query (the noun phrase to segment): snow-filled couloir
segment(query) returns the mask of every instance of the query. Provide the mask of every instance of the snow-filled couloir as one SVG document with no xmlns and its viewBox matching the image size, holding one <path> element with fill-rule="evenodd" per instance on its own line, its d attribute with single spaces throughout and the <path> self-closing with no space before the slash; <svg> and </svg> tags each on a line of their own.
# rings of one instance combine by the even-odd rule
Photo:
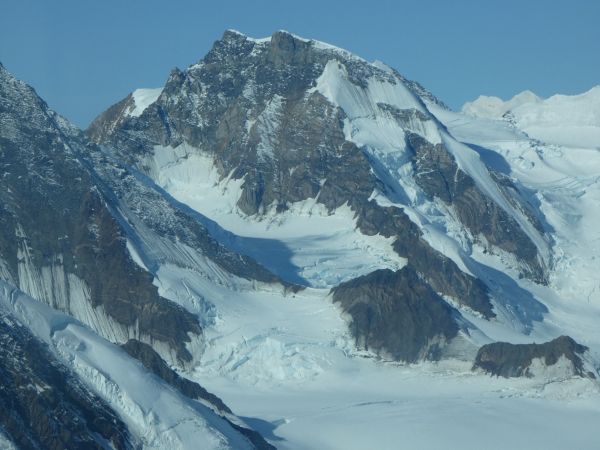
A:
<svg viewBox="0 0 600 450">
<path fill-rule="evenodd" d="M 17 124 L 25 112 L 1 115 L 2 131 L 18 150 L 10 154 L 0 197 L 0 239 L 0 276 L 6 284 L 2 307 L 50 345 L 58 357 L 112 407 L 144 447 L 192 448 L 195 432 L 211 446 L 268 448 L 396 448 L 401 441 L 412 448 L 439 448 L 455 442 L 463 449 L 519 447 L 526 439 L 531 448 L 590 447 L 600 413 L 597 378 L 600 356 L 598 270 L 595 202 L 599 200 L 596 149 L 575 139 L 574 127 L 593 127 L 592 108 L 562 121 L 576 97 L 560 104 L 525 93 L 508 102 L 482 97 L 460 113 L 451 111 L 424 88 L 381 62 L 370 63 L 342 49 L 282 31 L 258 40 L 229 29 L 204 58 L 184 70 L 173 69 L 163 89 L 137 90 L 99 116 L 83 135 L 37 102 L 31 108 L 54 139 L 46 151 L 52 158 L 38 158 L 30 131 Z M 21 172 L 25 166 L 48 177 L 34 178 L 32 193 L 45 192 L 50 201 L 36 201 L 40 221 L 58 221 L 58 211 L 69 211 L 63 227 L 46 240 L 23 210 Z M 8 76 L 5 90 L 15 98 L 34 94 Z M 565 123 L 562 142 L 535 133 Z M 57 187 L 76 172 L 83 179 L 67 194 Z M 595 105 L 593 89 L 581 100 Z"/>
</svg>

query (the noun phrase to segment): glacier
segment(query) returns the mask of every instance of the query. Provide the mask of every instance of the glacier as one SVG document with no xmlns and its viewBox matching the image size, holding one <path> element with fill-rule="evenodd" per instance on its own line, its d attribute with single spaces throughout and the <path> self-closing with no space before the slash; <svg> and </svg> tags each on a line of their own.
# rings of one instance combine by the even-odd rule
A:
<svg viewBox="0 0 600 450">
<path fill-rule="evenodd" d="M 600 305 L 599 260 L 600 150 L 597 146 L 597 89 L 576 97 L 557 96 L 545 100 L 527 92 L 508 102 L 482 97 L 456 113 L 382 63 L 370 63 L 334 46 L 290 35 L 331 58 L 300 97 L 304 100 L 320 96 L 340 111 L 343 137 L 367 155 L 371 172 L 379 181 L 368 200 L 380 206 L 401 209 L 431 247 L 455 263 L 463 273 L 486 280 L 496 316 L 491 319 L 446 295 L 442 298 L 456 311 L 460 330 L 439 361 L 403 363 L 357 347 L 348 325 L 351 319 L 332 298 L 331 288 L 381 268 L 398 271 L 411 262 L 394 251 L 395 237 L 361 232 L 356 211 L 347 202 L 330 210 L 316 196 L 286 204 L 282 211 L 275 202 L 250 215 L 239 206 L 247 176 L 223 168 L 220 160 L 184 133 L 180 141 L 153 142 L 148 151 L 123 155 L 106 143 L 88 153 L 76 153 L 96 179 L 111 212 L 123 230 L 126 250 L 134 266 L 148 273 L 160 297 L 180 306 L 198 320 L 202 333 L 185 345 L 192 359 L 181 365 L 166 344 L 153 345 L 175 372 L 219 395 L 238 415 L 230 420 L 255 429 L 279 449 L 451 448 L 482 449 L 528 448 L 533 449 L 595 448 L 600 443 L 596 430 L 600 415 L 600 383 L 597 378 L 574 376 L 564 358 L 550 368 L 541 359 L 533 361 L 530 378 L 492 377 L 472 365 L 478 346 L 497 341 L 525 344 L 544 342 L 566 333 L 590 349 L 584 360 L 586 372 L 598 374 L 600 355 Z M 149 372 L 117 346 L 130 338 L 130 330 L 118 328 L 100 307 L 91 307 L 85 282 L 65 272 L 59 261 L 38 270 L 31 261 L 30 249 L 23 243 L 17 254 L 21 292 L 11 285 L 9 266 L 0 260 L 0 307 L 25 325 L 125 420 L 143 449 L 252 448 L 211 405 L 190 400 Z M 516 255 L 487 247 L 468 232 L 449 204 L 427 197 L 416 181 L 406 139 L 410 132 L 447 149 L 463 172 L 522 229 L 535 245 L 548 275 L 547 286 L 522 276 Z M 276 135 L 287 100 L 278 94 L 256 110 L 256 117 L 243 121 L 243 138 L 257 138 L 257 167 L 278 159 Z M 134 90 L 132 103 L 107 131 L 125 124 L 143 124 L 167 98 L 165 89 Z M 490 169 L 507 177 L 520 195 L 541 211 L 540 228 L 499 186 Z M 194 225 L 198 225 L 219 253 L 242 265 L 237 272 L 197 244 Z M 252 56 L 270 45 L 271 38 L 254 39 L 232 30 L 237 44 Z M 51 308 L 53 298 L 63 298 L 70 291 L 71 307 L 81 322 Z M 245 255 L 275 275 L 271 278 L 252 278 Z M 250 82 L 239 90 L 244 101 L 253 102 L 257 87 Z M 186 89 L 206 63 L 200 62 L 187 69 Z M 368 74 L 360 83 L 353 79 L 348 68 L 355 63 Z M 207 94 L 203 91 L 183 95 L 196 108 Z M 187 117 L 203 129 L 209 120 L 200 117 Z M 171 79 L 186 75 L 174 70 Z M 328 179 L 317 180 L 322 189 Z"/>
</svg>

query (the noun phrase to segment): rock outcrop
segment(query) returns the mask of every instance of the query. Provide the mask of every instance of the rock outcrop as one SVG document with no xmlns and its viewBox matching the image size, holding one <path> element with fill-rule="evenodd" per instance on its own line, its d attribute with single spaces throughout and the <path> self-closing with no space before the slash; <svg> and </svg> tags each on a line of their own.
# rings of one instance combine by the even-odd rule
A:
<svg viewBox="0 0 600 450">
<path fill-rule="evenodd" d="M 512 344 L 504 342 L 498 342 L 485 345 L 479 348 L 473 368 L 479 368 L 492 375 L 507 377 L 532 377 L 554 368 L 560 370 L 562 375 L 577 375 L 592 378 L 596 377 L 593 372 L 585 370 L 582 356 L 588 349 L 567 336 L 562 336 L 542 344 Z"/>
<path fill-rule="evenodd" d="M 126 426 L 116 413 L 67 368 L 58 361 L 45 345 L 30 333 L 28 329 L 0 311 L 0 379 L 0 427 L 18 449 L 26 450 L 43 449 L 55 450 L 70 449 L 79 450 L 112 448 L 122 450 L 137 448 Z"/>
<path fill-rule="evenodd" d="M 364 89 L 371 79 L 404 84 L 416 95 L 432 98 L 424 89 L 400 76 L 397 72 L 381 69 L 343 51 L 304 40 L 285 32 L 277 32 L 268 41 L 256 41 L 229 30 L 213 47 L 203 60 L 184 71 L 173 70 L 159 98 L 138 117 L 112 114 L 120 108 L 97 118 L 87 132 L 93 140 L 110 148 L 119 159 L 130 163 L 150 176 L 155 176 L 149 166 L 157 146 L 173 148 L 185 144 L 192 151 L 212 156 L 221 176 L 244 180 L 237 206 L 247 215 L 286 211 L 292 203 L 314 198 L 331 212 L 347 203 L 355 212 L 359 229 L 366 235 L 380 234 L 397 239 L 394 248 L 433 288 L 489 318 L 495 316 L 486 285 L 480 280 L 460 270 L 454 262 L 429 246 L 419 229 L 399 207 L 385 207 L 370 199 L 373 192 L 384 189 L 385 181 L 379 177 L 367 152 L 348 139 L 344 126 L 347 114 L 314 88 L 328 63 L 333 60 L 343 64 L 352 83 Z M 410 130 L 434 127 L 432 119 L 420 111 L 405 110 L 383 103 L 378 106 Z M 493 202 L 482 197 L 483 208 Z"/>
<path fill-rule="evenodd" d="M 341 308 L 350 318 L 350 330 L 356 341 L 356 346 L 399 361 L 414 362 L 424 359 L 434 360 L 439 359 L 445 346 L 456 336 L 459 330 L 456 320 L 458 313 L 433 291 L 430 286 L 419 278 L 417 273 L 408 266 L 395 272 L 388 270 L 379 270 L 366 275 L 341 284 L 332 290 L 333 301 L 340 304 Z"/>
<path fill-rule="evenodd" d="M 152 282 L 153 277 L 134 262 L 127 249 L 127 237 L 96 181 L 80 157 L 87 147 L 82 134 L 49 108 L 30 87 L 12 77 L 4 68 L 0 66 L 0 165 L 4 171 L 0 181 L 0 262 L 3 278 L 33 297 L 80 319 L 109 339 L 115 341 L 135 337 L 159 346 L 168 354 L 171 348 L 175 360 L 188 361 L 193 357 L 185 346 L 193 339 L 200 340 L 202 332 L 196 317 L 170 301 L 161 297 Z"/>
</svg>

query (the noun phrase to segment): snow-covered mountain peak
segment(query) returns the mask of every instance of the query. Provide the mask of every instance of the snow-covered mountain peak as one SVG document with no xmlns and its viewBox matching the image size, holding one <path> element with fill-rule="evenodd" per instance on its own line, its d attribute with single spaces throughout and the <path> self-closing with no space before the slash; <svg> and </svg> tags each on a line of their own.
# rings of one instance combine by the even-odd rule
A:
<svg viewBox="0 0 600 450">
<path fill-rule="evenodd" d="M 473 236 L 487 247 L 510 253 L 511 266 L 538 281 L 544 280 L 546 246 L 539 230 L 529 223 L 523 201 L 499 186 L 473 150 L 453 140 L 429 110 L 430 105 L 442 106 L 425 89 L 380 62 L 373 64 L 332 47 L 279 31 L 268 40 L 254 40 L 229 29 L 200 62 L 183 71 L 173 71 L 159 99 L 138 117 L 121 118 L 117 104 L 97 119 L 87 133 L 99 143 L 109 143 L 117 156 L 133 163 L 176 198 L 221 224 L 247 220 L 265 221 L 295 215 L 306 202 L 319 205 L 332 216 L 343 207 L 350 208 L 352 221 L 347 226 L 369 236 L 379 235 L 402 243 L 403 248 L 392 249 L 394 256 L 381 259 L 381 267 L 398 269 L 396 257 L 406 258 L 440 290 L 473 306 L 489 317 L 494 314 L 485 288 L 462 263 L 462 256 L 447 253 L 447 246 L 435 240 L 419 241 L 420 227 L 429 220 L 460 231 L 465 242 Z M 232 198 L 226 212 L 207 203 L 191 167 L 208 160 L 217 184 L 230 183 Z M 330 273 L 328 268 L 313 270 L 321 263 L 314 259 L 286 280 L 316 286 L 326 281 L 319 278 L 317 285 L 297 278 L 301 274 Z M 424 256 L 438 250 L 434 260 L 449 267 L 443 274 Z M 284 242 L 287 248 L 297 248 L 298 236 Z M 285 278 L 290 273 L 262 261 Z M 454 290 L 453 278 L 461 278 L 460 293 Z M 456 220 L 450 209 L 462 217 Z M 476 204 L 480 213 L 472 214 Z"/>
<path fill-rule="evenodd" d="M 353 53 L 347 50 L 325 42 L 313 39 L 308 39 L 283 29 L 275 31 L 271 36 L 260 38 L 251 37 L 235 29 L 229 29 L 225 31 L 222 39 L 235 38 L 242 38 L 247 41 L 257 44 L 268 44 L 266 43 L 276 44 L 282 40 L 295 40 L 309 45 L 317 49 L 332 51 L 342 54 L 346 57 L 366 61 Z"/>
<path fill-rule="evenodd" d="M 488 96 L 482 95 L 472 102 L 465 103 L 462 108 L 463 113 L 474 116 L 488 118 L 500 118 L 508 112 L 524 104 L 535 103 L 542 102 L 541 98 L 531 91 L 526 90 L 517 94 L 510 99 L 505 101 L 498 97 L 494 96 Z"/>
<path fill-rule="evenodd" d="M 257 40 L 229 29 L 198 64 L 172 72 L 163 90 L 137 90 L 102 114 L 85 134 L 53 126 L 55 115 L 39 107 L 40 127 L 17 94 L 0 85 L 0 278 L 8 283 L 0 293 L 0 338 L 3 331 L 2 308 L 48 344 L 65 364 L 120 415 L 135 436 L 158 442 L 155 447 L 177 449 L 176 443 L 153 438 L 181 438 L 181 448 L 214 447 L 198 439 L 215 437 L 215 447 L 272 449 L 258 433 L 248 429 L 204 385 L 220 395 L 280 448 L 393 448 L 400 439 L 427 448 L 447 448 L 450 436 L 464 448 L 481 448 L 483 442 L 507 449 L 529 440 L 530 429 L 559 431 L 549 447 L 546 438 L 537 448 L 571 448 L 576 435 L 591 443 L 600 413 L 596 381 L 600 346 L 598 327 L 598 163 L 591 164 L 599 151 L 547 146 L 518 130 L 517 112 L 551 103 L 526 91 L 507 102 L 487 98 L 493 107 L 510 108 L 497 119 L 482 119 L 448 110 L 426 90 L 383 63 L 369 63 L 333 47 L 281 31 Z M 524 419 L 499 430 L 489 424 L 520 413 Z M 539 380 L 490 378 L 485 373 L 505 377 L 532 375 Z M 2 395 L 0 391 L 0 448 L 4 431 Z M 82 320 L 83 324 L 52 311 L 51 306 Z M 101 340 L 86 325 L 123 349 Z"/>
<path fill-rule="evenodd" d="M 576 95 L 554 95 L 546 99 L 542 99 L 529 91 L 525 91 L 508 101 L 503 101 L 496 97 L 489 97 L 481 96 L 473 102 L 466 103 L 462 109 L 463 113 L 471 116 L 492 119 L 501 119 L 505 118 L 533 138 L 550 144 L 576 146 L 583 148 L 598 148 L 600 144 L 600 86 L 596 86 L 586 92 Z"/>
<path fill-rule="evenodd" d="M 533 103 L 538 102 L 542 100 L 543 99 L 533 92 L 529 90 L 525 90 L 515 95 L 515 96 L 510 100 L 516 103 Z"/>
</svg>

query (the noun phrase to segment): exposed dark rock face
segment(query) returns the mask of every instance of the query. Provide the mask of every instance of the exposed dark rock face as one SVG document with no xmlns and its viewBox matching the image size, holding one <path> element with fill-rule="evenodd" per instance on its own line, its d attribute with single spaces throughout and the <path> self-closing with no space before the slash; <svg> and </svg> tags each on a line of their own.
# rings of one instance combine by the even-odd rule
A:
<svg viewBox="0 0 600 450">
<path fill-rule="evenodd" d="M 567 336 L 562 336 L 542 344 L 513 344 L 502 342 L 493 343 L 482 346 L 479 350 L 473 368 L 480 368 L 492 375 L 507 377 L 533 376 L 530 370 L 533 359 L 542 359 L 546 367 L 555 365 L 562 356 L 572 363 L 573 374 L 587 377 L 596 378 L 592 372 L 584 372 L 583 362 L 581 357 L 588 349 Z"/>
<path fill-rule="evenodd" d="M 102 308 L 105 314 L 132 334 L 151 342 L 166 342 L 183 362 L 192 357 L 185 346 L 191 335 L 201 335 L 201 330 L 196 317 L 169 301 L 160 297 L 150 275 L 135 264 L 127 251 L 125 234 L 109 210 L 106 200 L 77 154 L 85 148 L 76 130 L 49 109 L 30 87 L 16 80 L 0 66 L 0 165 L 3 175 L 0 179 L 0 261 L 4 278 L 34 297 L 66 312 L 81 311 L 81 303 L 90 302 L 92 308 Z M 94 328 L 99 324 L 89 323 Z"/>
<path fill-rule="evenodd" d="M 111 133 L 115 127 L 119 126 L 121 121 L 126 114 L 134 105 L 134 100 L 131 94 L 112 106 L 104 112 L 92 123 L 88 129 L 88 132 L 93 139 Z"/>
<path fill-rule="evenodd" d="M 471 177 L 459 168 L 453 156 L 440 144 L 434 145 L 415 133 L 407 133 L 407 141 L 414 154 L 415 180 L 428 196 L 435 197 L 452 206 L 462 224 L 471 232 L 474 237 L 483 236 L 489 244 L 517 256 L 528 267 L 525 275 L 539 282 L 546 282 L 546 275 L 540 263 L 536 246 L 513 218 L 502 208 L 480 191 Z"/>
<path fill-rule="evenodd" d="M 440 292 L 457 299 L 459 303 L 467 306 L 480 313 L 487 318 L 495 317 L 488 293 L 488 289 L 482 281 L 461 271 L 455 263 L 448 258 L 432 249 L 422 237 L 419 229 L 399 207 L 381 207 L 372 200 L 366 206 L 360 209 L 357 225 L 362 232 L 368 235 L 379 233 L 386 237 L 397 236 L 393 246 L 396 252 L 401 256 L 408 258 L 408 265 L 416 270 L 430 285 L 436 292 Z"/>
<path fill-rule="evenodd" d="M 209 392 L 197 383 L 191 381 L 181 377 L 165 363 L 163 359 L 148 345 L 133 339 L 122 345 L 122 348 L 131 356 L 138 360 L 151 372 L 175 388 L 187 397 L 197 400 L 203 400 L 213 405 L 226 421 L 235 429 L 247 438 L 254 446 L 258 450 L 273 450 L 276 448 L 271 445 L 256 431 L 242 426 L 233 422 L 231 419 L 233 413 L 223 402 L 220 398 Z"/>
<path fill-rule="evenodd" d="M 350 328 L 358 347 L 391 356 L 395 360 L 414 362 L 423 359 L 438 359 L 445 345 L 457 335 L 459 328 L 456 321 L 458 313 L 436 294 L 428 284 L 421 280 L 413 269 L 406 267 L 396 272 L 389 270 L 379 270 L 342 284 L 332 290 L 333 298 L 351 318 Z"/>
<path fill-rule="evenodd" d="M 5 314 L 0 312 L 0 380 L 0 428 L 6 433 L 17 448 L 25 450 L 101 449 L 112 448 L 120 450 L 136 448 L 125 425 L 104 401 L 93 393 L 51 354 L 46 345 L 39 341 L 24 327 Z"/>
<path fill-rule="evenodd" d="M 235 239 L 213 222 L 172 198 L 150 179 L 131 166 L 127 166 L 111 158 L 94 145 L 89 145 L 88 153 L 83 161 L 95 178 L 101 191 L 113 206 L 112 212 L 125 227 L 132 224 L 139 230 L 143 228 L 149 230 L 164 241 L 166 247 L 173 248 L 175 242 L 184 244 L 211 260 L 227 272 L 242 278 L 268 283 L 280 283 L 294 290 L 299 288 L 283 281 L 247 256 L 239 254 L 227 247 L 228 240 Z M 153 258 L 162 263 L 169 262 L 182 266 L 186 265 L 185 258 L 176 258 L 159 252 L 154 248 Z M 142 242 L 147 247 L 156 247 L 156 242 Z M 151 272 L 156 268 L 148 267 Z"/>
<path fill-rule="evenodd" d="M 488 317 L 494 316 L 485 285 L 459 269 L 452 261 L 432 249 L 421 237 L 420 231 L 400 209 L 383 208 L 368 198 L 382 182 L 376 176 L 364 151 L 345 139 L 343 125 L 344 113 L 318 93 L 309 91 L 329 60 L 336 59 L 343 62 L 353 83 L 364 85 L 368 77 L 396 77 L 414 87 L 417 95 L 425 95 L 425 91 L 410 83 L 398 74 L 393 75 L 333 50 L 320 49 L 285 32 L 276 32 L 269 43 L 258 44 L 235 32 L 226 32 L 204 59 L 184 72 L 173 70 L 160 98 L 138 117 L 98 118 L 87 132 L 92 138 L 113 148 L 117 157 L 147 171 L 147 160 L 152 157 L 156 145 L 176 146 L 184 142 L 214 156 L 221 175 L 244 179 L 243 191 L 237 205 L 247 214 L 260 214 L 271 208 L 282 212 L 291 203 L 315 197 L 331 211 L 346 203 L 356 212 L 359 230 L 368 235 L 379 234 L 397 237 L 396 248 L 435 290 L 450 296 Z M 417 110 L 402 110 L 381 102 L 378 107 L 388 111 L 402 124 L 432 120 Z M 98 130 L 113 130 L 107 134 Z"/>
</svg>

